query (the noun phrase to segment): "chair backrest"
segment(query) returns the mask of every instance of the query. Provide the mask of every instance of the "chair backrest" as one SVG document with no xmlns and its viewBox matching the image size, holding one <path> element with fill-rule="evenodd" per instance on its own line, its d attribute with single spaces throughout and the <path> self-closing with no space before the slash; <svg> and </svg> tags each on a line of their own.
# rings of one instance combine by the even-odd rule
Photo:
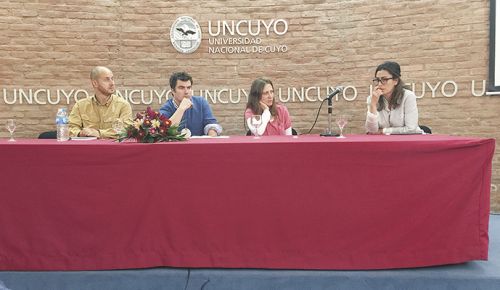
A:
<svg viewBox="0 0 500 290">
<path fill-rule="evenodd" d="M 55 131 L 49 131 L 41 133 L 38 137 L 38 139 L 57 139 L 57 132 Z"/>
<path fill-rule="evenodd" d="M 430 127 L 423 125 L 419 125 L 420 128 L 427 134 L 432 134 L 432 131 Z"/>
<path fill-rule="evenodd" d="M 298 133 L 294 128 L 290 129 L 292 130 L 292 135 L 298 135 Z M 251 136 L 252 134 L 250 130 L 249 129 L 246 133 L 246 136 Z"/>
</svg>

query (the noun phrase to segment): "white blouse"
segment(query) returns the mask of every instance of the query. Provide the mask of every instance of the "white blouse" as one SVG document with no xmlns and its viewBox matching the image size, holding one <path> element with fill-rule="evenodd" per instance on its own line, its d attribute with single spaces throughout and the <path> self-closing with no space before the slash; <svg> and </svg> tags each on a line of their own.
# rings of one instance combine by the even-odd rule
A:
<svg viewBox="0 0 500 290">
<path fill-rule="evenodd" d="M 423 132 L 418 125 L 418 111 L 415 94 L 411 91 L 405 89 L 402 103 L 397 108 L 391 109 L 388 108 L 388 102 L 385 102 L 385 105 L 383 109 L 375 114 L 371 113 L 369 109 L 371 102 L 371 96 L 367 97 L 368 110 L 365 124 L 365 128 L 368 133 L 378 133 L 379 128 L 383 128 L 383 134 L 422 134 Z"/>
</svg>

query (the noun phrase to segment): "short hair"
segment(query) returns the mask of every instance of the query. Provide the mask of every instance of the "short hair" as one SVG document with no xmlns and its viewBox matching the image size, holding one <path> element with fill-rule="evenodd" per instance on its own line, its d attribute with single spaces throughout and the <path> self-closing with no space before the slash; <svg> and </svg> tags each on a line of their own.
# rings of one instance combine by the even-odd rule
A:
<svg viewBox="0 0 500 290">
<path fill-rule="evenodd" d="M 186 81 L 190 81 L 192 86 L 193 82 L 192 77 L 186 72 L 174 72 L 170 77 L 169 83 L 172 90 L 175 89 L 177 82 L 177 80 Z"/>
<path fill-rule="evenodd" d="M 90 73 L 90 79 L 92 80 L 96 80 L 99 75 L 104 72 L 110 72 L 112 71 L 108 68 L 103 66 L 97 66 L 93 68 Z"/>
</svg>

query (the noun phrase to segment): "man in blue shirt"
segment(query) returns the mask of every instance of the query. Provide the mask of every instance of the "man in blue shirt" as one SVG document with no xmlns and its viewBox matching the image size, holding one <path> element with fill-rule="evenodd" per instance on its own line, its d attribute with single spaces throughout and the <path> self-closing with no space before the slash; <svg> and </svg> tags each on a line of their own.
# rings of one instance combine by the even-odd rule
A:
<svg viewBox="0 0 500 290">
<path fill-rule="evenodd" d="M 178 125 L 180 129 L 188 128 L 193 136 L 209 135 L 210 136 L 219 136 L 222 132 L 222 127 L 218 124 L 216 119 L 213 115 L 209 105 L 206 99 L 200 96 L 192 96 L 192 78 L 187 72 L 174 72 L 170 78 L 170 85 L 173 98 L 169 100 L 161 107 L 160 112 L 171 120 L 173 125 Z"/>
</svg>

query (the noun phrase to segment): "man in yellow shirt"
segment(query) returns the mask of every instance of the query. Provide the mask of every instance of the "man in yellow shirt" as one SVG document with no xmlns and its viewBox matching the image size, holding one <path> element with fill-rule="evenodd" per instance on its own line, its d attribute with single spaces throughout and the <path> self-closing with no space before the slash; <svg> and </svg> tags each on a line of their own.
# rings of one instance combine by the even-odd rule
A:
<svg viewBox="0 0 500 290">
<path fill-rule="evenodd" d="M 114 94 L 115 90 L 115 85 L 112 71 L 106 67 L 98 66 L 92 69 L 90 75 L 91 82 L 94 90 L 94 96 L 77 101 L 72 110 L 69 116 L 70 137 L 81 136 L 89 136 L 101 138 L 118 138 L 117 132 L 112 127 L 112 122 L 119 118 L 124 124 L 129 123 L 132 119 L 132 112 L 131 105 L 124 99 Z"/>
</svg>

